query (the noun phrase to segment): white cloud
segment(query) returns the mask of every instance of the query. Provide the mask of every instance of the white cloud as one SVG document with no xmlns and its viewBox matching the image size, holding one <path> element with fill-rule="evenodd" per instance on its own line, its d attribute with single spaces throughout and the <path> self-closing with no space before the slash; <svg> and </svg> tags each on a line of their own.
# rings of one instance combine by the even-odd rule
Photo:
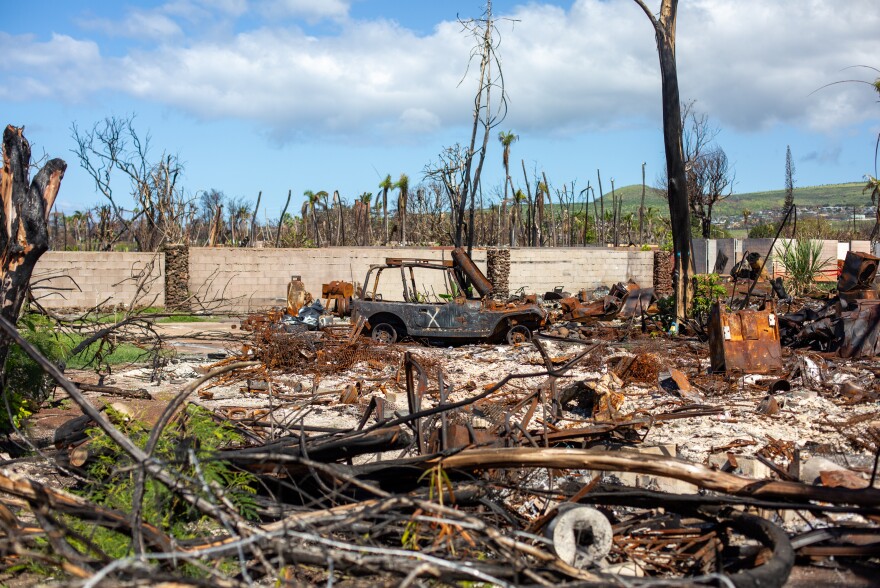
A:
<svg viewBox="0 0 880 588">
<path fill-rule="evenodd" d="M 440 118 L 434 113 L 422 108 L 408 108 L 399 116 L 400 130 L 409 133 L 429 133 L 438 130 L 441 125 Z"/>
<path fill-rule="evenodd" d="M 354 22 L 348 17 L 349 1 L 288 0 L 250 5 L 257 11 L 307 19 L 335 19 L 340 26 L 337 34 L 313 38 L 294 26 L 271 25 L 219 38 L 214 34 L 180 36 L 170 16 L 205 7 L 179 0 L 155 13 L 132 13 L 126 23 L 165 39 L 155 50 L 133 52 L 121 59 L 102 58 L 96 44 L 59 35 L 46 42 L 0 34 L 0 48 L 8 59 L 2 66 L 10 76 L 28 81 L 15 93 L 17 98 L 55 93 L 75 97 L 110 88 L 185 111 L 198 118 L 231 117 L 258 122 L 279 140 L 315 131 L 345 136 L 356 133 L 422 133 L 445 126 L 469 123 L 474 80 L 462 80 L 472 42 L 454 20 L 438 24 L 430 35 L 419 36 L 390 21 Z M 754 131 L 780 122 L 824 131 L 858 123 L 877 113 L 874 92 L 861 84 L 843 84 L 816 91 L 825 84 L 858 75 L 870 80 L 875 72 L 840 71 L 854 64 L 878 65 L 880 17 L 873 0 L 777 0 L 695 0 L 680 4 L 678 30 L 679 75 L 682 99 L 693 99 L 723 127 Z M 510 102 L 510 115 L 504 126 L 518 131 L 566 134 L 631 125 L 649 118 L 659 127 L 660 85 L 653 29 L 635 3 L 576 0 L 569 10 L 535 3 L 520 6 L 498 23 L 501 34 L 500 54 Z M 222 7 L 225 15 L 242 14 L 249 6 L 242 0 L 227 0 Z"/>
<path fill-rule="evenodd" d="M 154 11 L 133 10 L 121 22 L 103 19 L 80 20 L 81 25 L 85 28 L 100 31 L 109 36 L 130 38 L 135 39 L 162 40 L 182 35 L 182 30 L 172 18 L 164 14 Z"/>
<path fill-rule="evenodd" d="M 39 42 L 29 35 L 15 36 L 0 32 L 0 53 L 6 57 L 0 62 L 0 71 L 6 72 L 6 81 L 0 85 L 0 98 L 8 100 L 27 100 L 35 98 L 60 98 L 68 100 L 80 100 L 93 92 L 107 87 L 109 80 L 104 73 L 104 64 L 97 44 L 91 41 L 80 41 L 65 35 L 53 34 L 49 41 Z M 91 71 L 95 77 L 87 75 Z"/>
<path fill-rule="evenodd" d="M 311 22 L 327 19 L 339 20 L 348 16 L 350 5 L 350 0 L 268 0 L 256 4 L 257 10 L 267 18 L 303 18 Z"/>
<path fill-rule="evenodd" d="M 717 115 L 727 124 L 743 129 L 763 128 L 775 122 L 785 122 L 825 131 L 857 122 L 876 112 L 871 92 L 857 85 L 841 85 L 821 90 L 824 85 L 852 76 L 841 69 L 858 64 L 875 65 L 880 46 L 876 33 L 880 20 L 875 1 L 853 0 L 848 2 L 787 0 L 774 2 L 755 0 L 700 0 L 693 12 L 680 8 L 679 38 L 680 74 L 684 94 L 699 99 L 704 110 Z"/>
</svg>

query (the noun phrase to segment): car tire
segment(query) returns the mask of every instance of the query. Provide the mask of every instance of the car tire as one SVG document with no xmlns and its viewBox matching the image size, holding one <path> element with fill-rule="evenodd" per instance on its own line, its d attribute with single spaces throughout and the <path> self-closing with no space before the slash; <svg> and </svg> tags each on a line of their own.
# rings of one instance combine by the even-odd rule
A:
<svg viewBox="0 0 880 588">
<path fill-rule="evenodd" d="M 529 328 L 524 325 L 515 325 L 508 330 L 506 334 L 506 339 L 508 344 L 512 345 L 525 343 L 531 340 L 532 334 Z"/>
<path fill-rule="evenodd" d="M 379 323 L 372 328 L 371 334 L 371 338 L 374 342 L 384 344 L 392 344 L 398 341 L 398 332 L 390 323 Z"/>
</svg>

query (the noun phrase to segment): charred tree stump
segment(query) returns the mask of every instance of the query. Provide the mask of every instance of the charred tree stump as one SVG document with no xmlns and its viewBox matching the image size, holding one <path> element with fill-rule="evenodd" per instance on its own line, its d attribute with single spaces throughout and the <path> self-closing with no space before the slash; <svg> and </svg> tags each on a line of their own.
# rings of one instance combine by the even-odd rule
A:
<svg viewBox="0 0 880 588">
<path fill-rule="evenodd" d="M 30 145 L 23 135 L 23 129 L 9 125 L 4 131 L 2 149 L 3 166 L 0 175 L 0 199 L 2 203 L 0 210 L 0 296 L 0 316 L 15 325 L 26 294 L 32 273 L 38 259 L 49 248 L 48 218 L 58 192 L 67 164 L 61 159 L 50 159 L 29 183 Z M 5 365 L 10 342 L 9 337 L 1 336 L 0 341 L 0 366 Z"/>
</svg>

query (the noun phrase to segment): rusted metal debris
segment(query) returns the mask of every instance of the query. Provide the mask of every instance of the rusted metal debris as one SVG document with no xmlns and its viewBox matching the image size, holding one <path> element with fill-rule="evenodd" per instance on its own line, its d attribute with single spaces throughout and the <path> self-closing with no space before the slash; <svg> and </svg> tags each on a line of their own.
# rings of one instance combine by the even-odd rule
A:
<svg viewBox="0 0 880 588">
<path fill-rule="evenodd" d="M 711 369 L 715 372 L 765 374 L 782 369 L 782 359 L 779 326 L 775 307 L 771 304 L 763 310 L 744 310 L 729 312 L 722 309 L 721 304 L 717 303 L 711 309 L 708 328 Z"/>
<path fill-rule="evenodd" d="M 341 318 L 350 316 L 352 300 L 354 295 L 355 287 L 351 282 L 339 281 L 334 280 L 327 284 L 323 284 L 321 296 L 325 302 L 325 306 L 330 313 Z"/>
<path fill-rule="evenodd" d="M 608 320 L 616 317 L 629 318 L 647 315 L 656 299 L 653 288 L 640 288 L 634 281 L 627 284 L 620 282 L 611 287 L 607 295 L 600 299 L 590 302 L 573 297 L 564 298 L 559 301 L 563 314 L 560 320 L 578 322 L 584 322 L 594 319 Z"/>
<path fill-rule="evenodd" d="M 784 344 L 794 347 L 807 347 L 820 351 L 834 352 L 841 357 L 852 359 L 876 357 L 880 352 L 880 303 L 874 283 L 880 259 L 872 255 L 849 251 L 838 279 L 838 294 L 816 310 L 807 306 L 797 312 L 780 316 L 781 336 Z"/>
<path fill-rule="evenodd" d="M 198 505 L 211 531 L 182 542 L 168 530 L 137 523 L 133 513 L 108 508 L 0 471 L 0 560 L 12 567 L 51 538 L 49 564 L 95 585 L 184 580 L 182 563 L 203 570 L 213 585 L 242 586 L 256 582 L 312 585 L 346 581 L 384 585 L 455 584 L 464 580 L 501 586 L 548 585 L 638 585 L 643 582 L 720 583 L 737 586 L 783 586 L 795 562 L 839 563 L 880 557 L 880 490 L 874 488 L 872 471 L 813 463 L 816 475 L 800 471 L 800 443 L 745 432 L 735 441 L 713 443 L 720 468 L 678 458 L 674 447 L 645 447 L 651 435 L 675 424 L 736 418 L 736 409 L 726 401 L 731 390 L 753 390 L 739 409 L 766 421 L 795 417 L 787 394 L 814 390 L 838 395 L 838 404 L 874 401 L 874 386 L 834 382 L 820 353 L 782 355 L 774 307 L 722 314 L 710 332 L 710 343 L 639 334 L 633 323 L 610 331 L 583 316 L 575 341 L 553 327 L 565 350 L 547 349 L 539 336 L 528 347 L 475 346 L 471 361 L 487 361 L 478 355 L 536 350 L 517 370 L 490 382 L 448 377 L 440 360 L 431 360 L 417 347 L 374 341 L 363 313 L 349 326 L 322 324 L 317 331 L 286 331 L 279 313 L 249 317 L 243 324 L 253 335 L 240 354 L 213 365 L 209 384 L 181 391 L 164 423 L 186 429 L 171 415 L 187 395 L 217 384 L 233 385 L 252 402 L 216 408 L 213 418 L 234 427 L 242 440 L 199 459 L 221 463 L 255 478 L 256 519 L 244 520 L 220 487 L 174 469 L 194 463 L 185 439 L 178 463 L 163 462 L 130 447 L 131 463 L 123 466 L 164 484 L 176 500 Z M 100 453 L 90 433 L 113 425 L 91 413 L 59 429 L 55 442 L 56 460 L 82 477 Z M 594 305 L 601 319 L 644 316 L 654 294 L 622 284 Z M 116 559 L 84 543 L 76 520 L 137 538 L 138 551 Z M 471 267 L 458 261 L 435 264 L 445 271 L 463 270 L 479 292 L 479 307 L 519 310 L 535 303 L 496 301 Z M 316 424 L 305 416 L 334 408 L 357 419 L 351 426 Z M 783 529 L 787 512 L 816 517 L 828 530 Z M 711 337 L 715 337 L 727 376 L 707 373 L 706 358 L 716 367 Z M 649 395 L 651 409 L 631 410 L 632 394 Z M 779 373 L 777 378 L 730 378 L 732 372 Z M 281 384 L 283 374 L 308 375 L 312 383 Z M 417 261 L 389 259 L 387 270 L 402 271 Z M 322 290 L 322 296 L 346 295 L 345 285 Z M 591 303 L 578 299 L 564 312 L 591 308 Z M 868 451 L 876 451 L 876 439 L 861 435 Z M 573 377 L 585 365 L 595 374 Z"/>
</svg>

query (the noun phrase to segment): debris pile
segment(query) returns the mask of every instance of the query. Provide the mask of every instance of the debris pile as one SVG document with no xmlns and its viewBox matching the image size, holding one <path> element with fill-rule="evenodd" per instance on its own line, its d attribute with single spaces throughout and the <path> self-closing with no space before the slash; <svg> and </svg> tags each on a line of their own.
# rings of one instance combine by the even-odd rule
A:
<svg viewBox="0 0 880 588">
<path fill-rule="evenodd" d="M 800 572 L 829 569 L 850 584 L 880 563 L 880 488 L 876 479 L 880 445 L 879 370 L 866 352 L 852 356 L 790 347 L 799 332 L 832 314 L 798 323 L 768 300 L 734 312 L 718 304 L 709 316 L 706 337 L 670 337 L 659 329 L 653 290 L 621 283 L 604 292 L 532 299 L 496 299 L 493 285 L 458 257 L 453 264 L 397 259 L 376 267 L 407 276 L 408 269 L 434 269 L 453 279 L 461 269 L 480 298 L 467 299 L 463 282 L 441 311 L 470 305 L 476 313 L 541 309 L 542 324 L 504 345 L 488 336 L 470 344 L 431 346 L 437 340 L 366 311 L 378 301 L 370 275 L 361 289 L 347 283 L 328 283 L 315 303 L 292 281 L 287 310 L 250 316 L 242 323 L 249 341 L 219 362 L 192 366 L 193 379 L 169 393 L 149 419 L 132 409 L 139 397 L 96 410 L 94 402 L 45 360 L 41 363 L 83 413 L 58 427 L 45 451 L 68 477 L 66 491 L 55 488 L 19 461 L 0 473 L 0 545 L 9 570 L 27 559 L 90 585 L 147 584 L 165 581 L 191 585 L 443 585 L 474 581 L 497 586 L 686 584 L 691 585 L 781 586 Z M 864 290 L 874 275 L 865 271 L 851 288 L 843 280 L 833 320 L 847 325 L 843 294 Z M 403 291 L 417 320 L 420 308 L 437 309 L 404 277 Z M 119 390 L 138 387 L 137 369 L 108 381 Z M 350 297 L 355 316 L 345 325 L 325 308 L 344 314 Z M 374 336 L 381 323 L 392 326 L 395 340 Z M 509 332 L 526 323 L 503 323 Z M 36 359 L 38 351 L 20 342 Z"/>
<path fill-rule="evenodd" d="M 783 343 L 795 347 L 807 347 L 819 351 L 836 352 L 840 357 L 856 359 L 874 357 L 880 354 L 880 304 L 874 284 L 880 259 L 872 255 L 849 251 L 837 283 L 838 294 L 816 309 L 806 306 L 798 312 L 786 314 L 781 317 Z"/>
</svg>

